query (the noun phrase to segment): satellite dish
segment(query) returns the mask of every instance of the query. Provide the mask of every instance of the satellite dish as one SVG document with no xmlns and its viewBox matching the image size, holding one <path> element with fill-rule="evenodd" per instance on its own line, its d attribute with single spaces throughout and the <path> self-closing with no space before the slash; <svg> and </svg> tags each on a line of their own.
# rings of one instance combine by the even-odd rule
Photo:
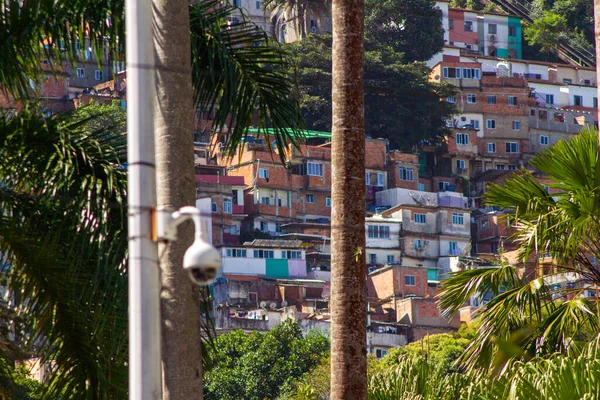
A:
<svg viewBox="0 0 600 400">
<path fill-rule="evenodd" d="M 272 310 L 276 309 L 276 304 L 275 302 L 271 302 L 273 303 L 269 303 L 271 304 L 269 305 Z"/>
<path fill-rule="evenodd" d="M 435 75 L 434 79 L 437 80 L 441 79 L 440 78 L 440 75 Z"/>
<path fill-rule="evenodd" d="M 288 302 L 284 300 L 284 301 L 281 302 L 281 306 L 282 308 L 287 306 L 288 304 Z"/>
<path fill-rule="evenodd" d="M 261 301 L 260 303 L 260 307 L 263 308 L 265 308 L 267 304 L 265 301 Z"/>
</svg>

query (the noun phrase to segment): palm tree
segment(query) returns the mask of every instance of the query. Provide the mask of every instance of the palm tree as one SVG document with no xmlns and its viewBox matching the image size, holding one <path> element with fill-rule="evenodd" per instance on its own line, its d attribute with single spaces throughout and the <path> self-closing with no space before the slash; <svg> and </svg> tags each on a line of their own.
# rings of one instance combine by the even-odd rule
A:
<svg viewBox="0 0 600 400">
<path fill-rule="evenodd" d="M 476 338 L 467 349 L 463 359 L 465 366 L 487 365 L 494 360 L 501 365 L 513 358 L 527 358 L 548 353 L 578 351 L 585 344 L 597 336 L 600 330 L 597 299 L 584 296 L 586 287 L 600 287 L 600 275 L 596 263 L 600 256 L 600 166 L 598 152 L 598 135 L 596 130 L 587 128 L 567 142 L 562 141 L 531 159 L 531 165 L 552 180 L 546 189 L 530 171 L 523 170 L 509 178 L 503 186 L 490 185 L 486 194 L 488 204 L 513 210 L 517 232 L 514 238 L 519 242 L 519 259 L 524 262 L 533 261 L 536 265 L 533 272 L 504 262 L 497 268 L 482 268 L 454 273 L 441 284 L 440 305 L 446 315 L 452 315 L 475 294 L 489 293 L 494 296 L 491 301 L 482 307 L 477 318 L 481 324 Z"/>
<path fill-rule="evenodd" d="M 37 350 L 43 361 L 54 361 L 58 370 L 49 383 L 50 397 L 68 393 L 67 398 L 125 398 L 127 386 L 127 345 L 126 340 L 127 312 L 127 284 L 125 258 L 127 246 L 125 211 L 126 174 L 122 165 L 126 161 L 124 112 L 117 105 L 85 109 L 66 116 L 43 120 L 39 111 L 28 107 L 12 118 L 0 118 L 0 182 L 0 248 L 13 297 L 23 323 L 13 327 L 18 338 L 25 339 L 27 348 Z M 99 119 L 104 119 L 103 128 L 95 129 Z"/>
<path fill-rule="evenodd" d="M 363 83 L 363 60 L 364 0 L 333 0 L 332 98 L 332 220 L 332 224 L 331 325 L 331 399 L 367 399 L 366 368 L 366 317 L 365 238 L 365 164 L 364 100 Z"/>
<path fill-rule="evenodd" d="M 165 146 L 158 158 L 161 167 L 168 161 L 175 175 L 159 172 L 161 203 L 175 206 L 194 203 L 194 174 L 191 142 L 193 105 L 207 109 L 217 109 L 215 127 L 220 130 L 227 121 L 229 143 L 233 148 L 241 141 L 255 116 L 259 131 L 267 135 L 265 128 L 271 127 L 280 156 L 285 145 L 299 134 L 300 115 L 289 76 L 287 55 L 260 30 L 245 20 L 232 27 L 225 19 L 234 9 L 211 0 L 188 7 L 188 3 L 168 2 L 158 5 L 157 27 L 170 48 L 162 43 L 158 50 L 158 82 L 169 87 L 158 87 L 159 118 L 156 123 L 159 133 L 158 147 Z M 44 270 L 45 258 L 37 255 L 45 246 L 38 245 L 33 251 L 17 250 L 6 247 L 4 254 L 24 271 L 14 277 L 31 276 L 25 283 L 17 279 L 10 286 L 21 289 L 23 298 L 34 299 L 47 294 L 46 301 L 36 300 L 22 310 L 28 316 L 41 316 L 39 324 L 31 326 L 32 339 L 42 338 L 47 344 L 41 348 L 45 358 L 57 361 L 56 394 L 62 388 L 74 398 L 123 398 L 126 392 L 126 370 L 122 370 L 125 355 L 114 351 L 126 352 L 126 343 L 116 345 L 93 330 L 89 333 L 75 328 L 92 318 L 107 328 L 126 315 L 125 286 L 116 285 L 108 278 L 94 281 L 94 294 L 118 297 L 121 305 L 98 300 L 93 311 L 70 303 L 76 315 L 66 319 L 72 329 L 56 330 L 57 321 L 49 312 L 62 304 L 61 290 L 48 292 L 45 285 L 52 284 L 61 287 L 65 282 L 55 270 Z M 31 96 L 29 78 L 35 78 L 42 58 L 74 59 L 77 39 L 89 34 L 98 52 L 105 45 L 118 56 L 124 42 L 122 1 L 90 2 L 75 0 L 56 3 L 48 0 L 34 0 L 21 6 L 20 2 L 9 0 L 0 9 L 0 50 L 3 55 L 0 65 L 0 86 L 16 97 Z M 163 347 L 165 370 L 165 398 L 192 398 L 201 395 L 199 315 L 196 290 L 180 272 L 180 264 L 186 240 L 182 240 L 164 256 L 166 290 L 163 312 L 169 322 L 176 325 L 164 335 L 172 343 Z M 108 246 L 104 238 L 122 237 L 112 225 L 104 226 L 105 220 L 90 214 L 98 244 L 66 240 L 78 234 L 77 225 L 59 223 L 62 214 L 57 210 L 52 219 L 39 217 L 46 229 L 1 229 L 3 243 L 9 246 L 8 236 L 25 239 L 35 231 L 54 240 L 61 231 L 67 237 L 45 251 L 60 253 L 62 243 L 81 243 L 81 250 L 92 252 L 94 246 Z M 124 272 L 124 250 L 115 246 L 93 251 L 90 270 L 109 274 L 110 279 L 122 278 Z M 97 182 L 93 176 L 70 176 L 76 183 L 62 183 L 62 188 L 69 187 L 74 202 L 96 201 L 105 213 L 112 198 L 106 192 L 108 185 L 99 185 L 100 194 L 88 199 L 87 187 L 78 180 Z M 103 164 L 74 148 L 71 163 L 60 164 L 72 175 L 81 157 L 95 167 Z M 13 196 L 2 205 L 2 212 L 22 209 L 25 204 L 17 204 L 18 196 Z M 111 337 L 125 340 L 124 325 L 110 329 Z M 55 180 L 39 181 L 41 193 L 51 192 Z M 54 349 L 62 349 L 66 341 L 80 352 L 56 354 Z M 49 147 L 59 152 L 67 150 L 69 142 L 62 140 Z M 40 43 L 49 37 L 53 38 L 49 47 L 42 53 Z M 56 263 L 68 272 L 73 264 Z M 72 245 L 70 257 L 81 257 Z M 81 294 L 79 301 L 95 298 Z M 117 209 L 124 216 L 123 206 L 120 202 Z M 19 128 L 10 124 L 5 132 Z M 99 351 L 87 351 L 88 346 Z"/>
<path fill-rule="evenodd" d="M 331 0 L 263 0 L 263 10 L 267 11 L 271 13 L 271 20 L 274 21 L 274 36 L 278 38 L 277 32 L 281 30 L 284 23 L 292 22 L 300 39 L 305 38 L 307 34 L 307 21 L 311 15 L 319 21 L 323 15 L 330 12 Z"/>
</svg>

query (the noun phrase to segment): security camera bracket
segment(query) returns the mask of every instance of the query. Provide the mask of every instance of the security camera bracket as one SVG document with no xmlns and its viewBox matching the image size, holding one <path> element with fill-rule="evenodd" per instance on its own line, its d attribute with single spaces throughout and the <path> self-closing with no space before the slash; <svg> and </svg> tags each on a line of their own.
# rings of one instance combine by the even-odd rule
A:
<svg viewBox="0 0 600 400">
<path fill-rule="evenodd" d="M 177 229 L 180 224 L 190 219 L 194 222 L 195 228 L 195 239 L 198 240 L 202 238 L 201 215 L 200 210 L 195 207 L 189 206 L 185 206 L 176 211 L 168 207 L 159 207 L 155 209 L 153 225 L 154 225 L 154 229 L 153 240 L 161 242 L 169 242 L 176 241 L 178 237 L 177 233 Z"/>
</svg>

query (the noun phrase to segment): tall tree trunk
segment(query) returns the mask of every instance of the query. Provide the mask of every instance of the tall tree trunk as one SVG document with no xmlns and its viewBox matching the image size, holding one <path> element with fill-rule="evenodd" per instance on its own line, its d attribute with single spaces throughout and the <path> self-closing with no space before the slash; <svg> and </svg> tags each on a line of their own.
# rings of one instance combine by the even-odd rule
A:
<svg viewBox="0 0 600 400">
<path fill-rule="evenodd" d="M 186 205 L 195 205 L 195 190 L 193 144 L 193 92 L 192 88 L 189 4 L 187 0 L 153 0 L 155 33 L 154 37 L 156 56 L 156 74 L 155 123 L 157 178 L 157 201 L 159 206 L 169 206 L 177 209 Z M 202 383 L 199 300 L 198 288 L 192 283 L 182 267 L 183 255 L 193 240 L 193 225 L 189 221 L 178 228 L 178 240 L 159 249 L 162 285 L 161 298 L 163 388 L 163 400 L 186 400 L 202 398 Z"/>
<path fill-rule="evenodd" d="M 364 0 L 334 0 L 332 10 L 333 23 L 332 148 L 332 257 L 331 306 L 332 313 L 331 354 L 331 399 L 367 399 L 366 354 L 366 323 L 365 236 L 365 169 L 364 165 L 365 151 L 363 78 L 363 58 Z"/>
</svg>

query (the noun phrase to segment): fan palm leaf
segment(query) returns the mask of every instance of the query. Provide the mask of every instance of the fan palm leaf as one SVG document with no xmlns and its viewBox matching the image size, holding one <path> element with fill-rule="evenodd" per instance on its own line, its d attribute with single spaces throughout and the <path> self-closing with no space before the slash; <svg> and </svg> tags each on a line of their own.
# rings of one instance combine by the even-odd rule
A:
<svg viewBox="0 0 600 400">
<path fill-rule="evenodd" d="M 600 285 L 600 275 L 595 261 L 600 257 L 598 238 L 600 227 L 600 164 L 598 158 L 598 136 L 595 130 L 585 129 L 569 141 L 560 142 L 533 158 L 530 163 L 549 180 L 548 189 L 541 184 L 533 173 L 523 170 L 509 178 L 503 185 L 490 184 L 486 195 L 488 204 L 513 210 L 517 232 L 513 237 L 519 244 L 519 260 L 537 263 L 535 270 L 544 274 L 528 275 L 516 267 L 503 263 L 497 268 L 486 268 L 455 272 L 442 285 L 440 304 L 446 316 L 454 315 L 473 295 L 491 293 L 494 297 L 480 309 L 477 315 L 480 325 L 477 336 L 462 358 L 463 365 L 470 368 L 495 362 L 500 370 L 505 367 L 510 360 L 557 352 L 579 352 L 583 345 L 600 332 L 597 302 L 582 296 L 586 287 Z M 579 285 L 555 285 L 566 280 L 577 281 Z"/>
</svg>

